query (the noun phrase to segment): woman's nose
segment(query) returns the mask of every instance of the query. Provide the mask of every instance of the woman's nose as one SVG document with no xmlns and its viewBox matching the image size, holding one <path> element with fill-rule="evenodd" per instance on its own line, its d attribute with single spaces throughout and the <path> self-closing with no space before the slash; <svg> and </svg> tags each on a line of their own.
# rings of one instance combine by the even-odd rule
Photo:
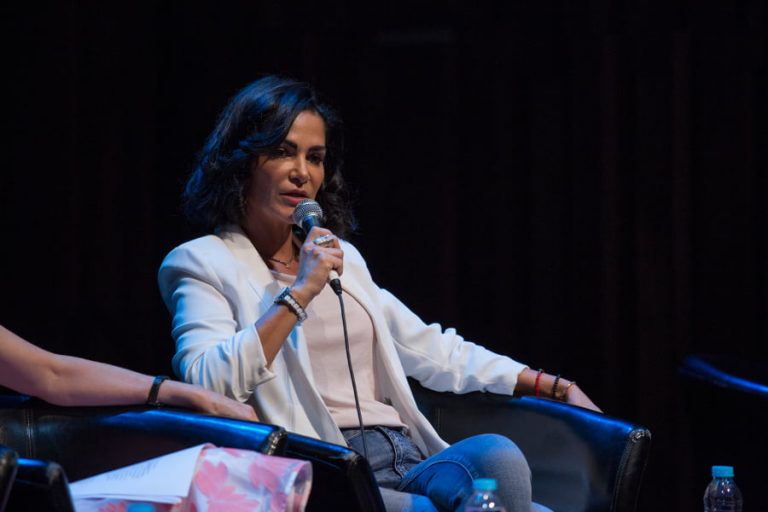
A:
<svg viewBox="0 0 768 512">
<path fill-rule="evenodd" d="M 297 156 L 294 162 L 294 169 L 290 177 L 297 183 L 301 184 L 306 183 L 309 179 L 309 174 L 308 163 L 306 159 L 302 156 Z"/>
</svg>

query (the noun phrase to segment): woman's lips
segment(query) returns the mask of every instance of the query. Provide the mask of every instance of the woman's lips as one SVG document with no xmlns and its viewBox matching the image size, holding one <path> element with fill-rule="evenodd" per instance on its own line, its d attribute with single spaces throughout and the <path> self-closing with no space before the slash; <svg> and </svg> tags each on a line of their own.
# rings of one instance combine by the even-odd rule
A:
<svg viewBox="0 0 768 512">
<path fill-rule="evenodd" d="M 284 193 L 286 194 L 281 194 L 284 199 L 290 204 L 295 207 L 300 201 L 307 199 L 308 196 L 306 194 L 288 193 Z"/>
</svg>

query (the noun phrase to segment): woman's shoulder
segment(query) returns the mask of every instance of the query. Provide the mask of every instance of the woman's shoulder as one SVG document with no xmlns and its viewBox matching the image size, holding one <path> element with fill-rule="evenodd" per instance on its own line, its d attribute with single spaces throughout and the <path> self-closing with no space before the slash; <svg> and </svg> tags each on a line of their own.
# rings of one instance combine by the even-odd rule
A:
<svg viewBox="0 0 768 512">
<path fill-rule="evenodd" d="M 349 262 L 353 262 L 363 266 L 367 266 L 365 260 L 359 250 L 350 242 L 346 240 L 340 239 L 341 248 L 344 252 L 344 257 L 345 263 Z"/>
<path fill-rule="evenodd" d="M 218 287 L 222 286 L 226 283 L 237 283 L 242 282 L 241 275 L 243 265 L 238 259 L 238 242 L 237 237 L 233 240 L 226 231 L 203 236 L 183 243 L 170 251 L 161 264 L 158 271 L 158 279 L 162 293 L 171 293 L 177 285 L 180 279 L 190 276 Z"/>
<path fill-rule="evenodd" d="M 252 250 L 252 246 L 247 238 L 242 231 L 236 226 L 225 226 L 214 233 L 202 236 L 183 243 L 175 248 L 166 256 L 165 261 L 175 261 L 176 259 L 197 258 L 201 258 L 211 261 L 234 258 L 235 254 L 243 250 Z"/>
<path fill-rule="evenodd" d="M 167 266 L 187 262 L 191 260 L 207 259 L 220 253 L 225 255 L 226 245 L 223 239 L 218 234 L 209 234 L 183 243 L 171 250 L 165 258 L 161 266 Z"/>
</svg>

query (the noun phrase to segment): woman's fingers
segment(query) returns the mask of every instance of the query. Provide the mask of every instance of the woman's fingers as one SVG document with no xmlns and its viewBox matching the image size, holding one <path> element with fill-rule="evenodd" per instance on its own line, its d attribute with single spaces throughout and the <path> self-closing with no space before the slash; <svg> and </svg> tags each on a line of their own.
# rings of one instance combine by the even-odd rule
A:
<svg viewBox="0 0 768 512">
<path fill-rule="evenodd" d="M 258 418 L 251 406 L 244 403 L 240 403 L 227 398 L 226 401 L 221 401 L 214 406 L 214 414 L 243 420 L 254 421 L 258 421 Z"/>
<path fill-rule="evenodd" d="M 313 239 L 312 242 L 314 244 L 323 247 L 332 247 L 337 246 L 338 242 L 335 236 L 330 233 L 326 233 L 328 234 L 321 235 Z"/>
<path fill-rule="evenodd" d="M 300 266 L 295 286 L 301 286 L 308 294 L 310 299 L 320 293 L 329 280 L 334 277 L 333 272 L 339 275 L 343 274 L 343 251 L 340 246 L 339 239 L 327 229 L 316 227 L 311 230 L 301 248 L 300 261 Z"/>
<path fill-rule="evenodd" d="M 305 257 L 322 270 L 325 270 L 326 274 L 332 270 L 336 270 L 340 275 L 343 270 L 343 250 L 335 247 L 325 247 L 313 245 L 302 251 L 302 256 Z"/>
<path fill-rule="evenodd" d="M 589 409 L 598 412 L 602 413 L 602 410 L 597 407 L 581 389 L 574 385 L 573 389 L 571 391 L 568 395 L 567 400 L 568 403 Z"/>
<path fill-rule="evenodd" d="M 302 256 L 306 255 L 311 259 L 319 262 L 319 266 L 326 271 L 326 276 L 331 270 L 335 270 L 340 275 L 343 270 L 343 252 L 340 247 L 339 239 L 330 231 L 324 228 L 316 227 L 309 232 L 306 240 L 302 247 Z"/>
</svg>

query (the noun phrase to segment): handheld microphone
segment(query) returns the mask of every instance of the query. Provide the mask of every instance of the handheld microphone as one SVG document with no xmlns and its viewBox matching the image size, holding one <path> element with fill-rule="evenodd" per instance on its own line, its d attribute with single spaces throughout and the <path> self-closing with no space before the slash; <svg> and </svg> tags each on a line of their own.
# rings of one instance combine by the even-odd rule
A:
<svg viewBox="0 0 768 512">
<path fill-rule="evenodd" d="M 321 207 L 316 201 L 309 199 L 304 199 L 297 204 L 293 213 L 292 218 L 293 222 L 297 225 L 307 234 L 313 227 L 322 226 L 323 212 Z M 342 291 L 339 275 L 335 270 L 330 270 L 329 283 L 334 292 L 338 295 L 341 295 Z"/>
</svg>

